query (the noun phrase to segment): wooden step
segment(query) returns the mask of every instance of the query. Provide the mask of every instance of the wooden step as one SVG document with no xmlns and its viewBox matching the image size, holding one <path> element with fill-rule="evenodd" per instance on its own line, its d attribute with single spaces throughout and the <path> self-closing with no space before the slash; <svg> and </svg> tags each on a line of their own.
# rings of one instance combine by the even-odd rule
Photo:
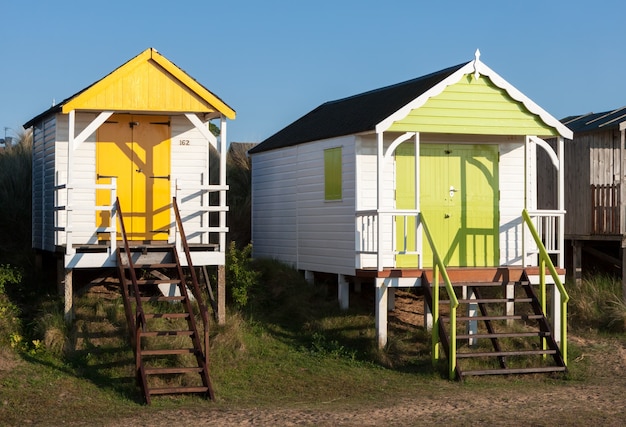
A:
<svg viewBox="0 0 626 427">
<path fill-rule="evenodd" d="M 162 368 L 145 368 L 145 373 L 148 375 L 163 375 L 174 374 L 195 373 L 199 373 L 203 371 L 203 368 L 199 367 L 164 367 Z"/>
<path fill-rule="evenodd" d="M 544 316 L 540 314 L 531 314 L 527 315 L 507 315 L 485 316 L 456 316 L 457 321 L 480 321 L 493 320 L 491 321 L 500 320 L 533 320 L 542 319 Z M 441 319 L 445 321 L 449 321 L 449 316 L 441 316 Z"/>
<path fill-rule="evenodd" d="M 506 286 L 500 281 L 492 281 L 494 282 L 488 281 L 490 282 L 456 282 L 452 283 L 453 287 L 459 287 L 463 286 L 472 287 L 501 287 Z"/>
<path fill-rule="evenodd" d="M 202 393 L 208 393 L 210 388 L 203 386 L 197 386 L 195 387 L 180 387 L 158 388 L 153 388 L 148 390 L 150 395 L 176 394 Z"/>
<path fill-rule="evenodd" d="M 140 297 L 141 301 L 144 302 L 180 302 L 185 300 L 185 296 L 168 296 L 156 295 L 154 296 L 144 297 Z"/>
<path fill-rule="evenodd" d="M 473 299 L 458 299 L 459 304 L 486 303 L 506 303 L 510 302 L 517 303 L 528 303 L 532 302 L 532 298 L 477 298 Z M 448 302 L 450 300 L 445 300 Z"/>
<path fill-rule="evenodd" d="M 159 331 L 140 331 L 140 337 L 147 337 L 168 336 L 191 336 L 195 333 L 191 330 L 163 330 Z"/>
<path fill-rule="evenodd" d="M 182 280 L 178 279 L 169 279 L 165 280 L 161 279 L 140 279 L 142 280 L 137 280 L 137 284 L 140 285 L 149 285 L 168 284 L 180 284 Z"/>
<path fill-rule="evenodd" d="M 152 319 L 163 318 L 167 319 L 182 318 L 187 318 L 189 317 L 189 313 L 145 313 L 144 315 L 146 319 Z"/>
<path fill-rule="evenodd" d="M 164 356 L 171 355 L 188 354 L 192 354 L 197 351 L 193 348 L 185 348 L 181 349 L 159 349 L 141 350 L 141 356 Z"/>
<path fill-rule="evenodd" d="M 461 376 L 469 376 L 492 375 L 515 374 L 527 374 L 542 373 L 559 372 L 563 372 L 567 371 L 567 367 L 557 366 L 553 366 L 551 367 L 518 368 L 486 369 L 488 370 L 470 370 L 461 372 Z"/>
<path fill-rule="evenodd" d="M 552 334 L 549 332 L 544 332 L 537 331 L 533 332 L 527 332 L 495 333 L 491 334 L 487 333 L 483 334 L 457 334 L 456 336 L 458 340 L 469 339 L 474 338 L 475 339 L 510 338 L 536 337 L 547 337 Z"/>
<path fill-rule="evenodd" d="M 167 284 L 173 284 L 177 285 L 181 283 L 181 279 L 169 279 L 165 280 L 157 279 L 138 279 L 136 283 L 140 286 L 150 285 Z M 131 279 L 127 278 L 124 278 L 124 284 L 132 287 L 133 284 Z"/>
<path fill-rule="evenodd" d="M 558 352 L 555 350 L 548 349 L 546 350 L 529 350 L 507 351 L 478 352 L 457 352 L 457 359 L 461 358 L 484 357 L 498 357 L 521 356 L 548 355 L 556 354 Z"/>
<path fill-rule="evenodd" d="M 172 269 L 177 267 L 177 263 L 162 263 L 146 264 L 142 263 L 140 264 L 134 264 L 135 269 L 143 269 L 147 270 L 154 269 Z M 126 264 L 123 266 L 127 269 L 130 267 Z"/>
</svg>

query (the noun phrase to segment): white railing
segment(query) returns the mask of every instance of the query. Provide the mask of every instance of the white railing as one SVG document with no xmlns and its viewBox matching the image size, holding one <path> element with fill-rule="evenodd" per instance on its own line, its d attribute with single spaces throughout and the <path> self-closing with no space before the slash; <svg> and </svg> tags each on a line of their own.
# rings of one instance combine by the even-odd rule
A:
<svg viewBox="0 0 626 427">
<path fill-rule="evenodd" d="M 356 265 L 361 268 L 384 267 L 395 267 L 395 260 L 398 255 L 417 255 L 420 265 L 423 258 L 422 247 L 422 229 L 417 210 L 364 210 L 356 212 L 355 223 L 355 245 L 357 261 Z M 528 212 L 548 254 L 554 256 L 557 265 L 562 266 L 564 261 L 564 219 L 565 211 L 553 210 L 537 210 Z M 531 236 L 524 227 L 522 233 L 522 248 L 524 260 L 524 265 L 537 265 L 539 249 Z M 399 236 L 398 229 L 401 223 L 404 231 L 403 236 Z M 393 265 L 383 265 L 384 260 L 393 260 Z M 364 261 L 366 255 L 370 256 L 369 261 Z M 379 222 L 381 228 L 379 237 L 378 233 Z M 413 227 L 409 219 L 414 218 Z M 409 238 L 410 232 L 415 234 Z"/>
<path fill-rule="evenodd" d="M 378 258 L 375 265 L 363 265 L 359 263 L 363 268 L 372 267 L 383 268 L 383 260 L 392 258 L 395 266 L 395 260 L 398 255 L 416 255 L 421 264 L 422 256 L 422 230 L 419 218 L 420 212 L 416 210 L 404 209 L 393 209 L 389 210 L 367 210 L 357 211 L 355 224 L 356 230 L 356 256 L 367 255 L 377 255 Z M 381 236 L 390 236 L 386 239 L 380 239 L 378 234 L 379 222 L 381 229 Z M 404 231 L 402 237 L 398 233 L 399 225 Z M 391 233 L 383 228 L 391 229 Z"/>
<path fill-rule="evenodd" d="M 564 219 L 565 211 L 557 210 L 536 210 L 527 212 L 543 244 L 548 255 L 554 255 L 558 266 L 563 266 L 564 258 Z M 524 265 L 537 265 L 537 257 L 540 251 L 531 235 L 525 227 L 523 230 L 523 239 Z"/>
<path fill-rule="evenodd" d="M 177 180 L 175 195 L 177 201 L 182 223 L 186 233 L 186 239 L 191 243 L 197 243 L 205 245 L 216 245 L 219 252 L 226 252 L 226 234 L 228 230 L 226 223 L 226 213 L 229 209 L 225 202 L 225 195 L 229 188 L 229 185 L 180 185 Z M 178 249 L 181 243 L 181 237 L 176 226 L 175 243 Z M 217 200 L 211 200 L 211 194 L 218 194 Z M 217 219 L 212 219 L 211 214 L 217 215 Z M 210 224 L 218 222 L 217 226 Z"/>
<path fill-rule="evenodd" d="M 73 185 L 59 184 L 54 185 L 54 220 L 56 224 L 54 228 L 56 245 L 62 244 L 63 240 L 61 234 L 64 233 L 65 237 L 65 251 L 66 255 L 75 255 L 74 240 L 73 232 L 85 232 L 97 234 L 108 233 L 110 243 L 109 250 L 109 254 L 113 254 L 116 249 L 116 234 L 117 214 L 115 206 L 117 194 L 117 187 L 116 178 L 112 176 L 110 184 Z M 73 193 L 77 190 L 92 190 L 95 192 L 99 190 L 109 191 L 109 204 L 105 205 L 89 204 L 83 203 L 79 204 L 73 202 Z M 95 221 L 97 212 L 109 212 L 109 225 L 95 226 L 80 227 L 74 224 L 74 214 L 77 212 L 88 212 Z M 62 204 L 61 194 L 65 189 L 65 204 Z M 65 212 L 65 226 L 60 226 L 63 222 L 61 212 Z M 87 243 L 82 241 L 78 243 Z"/>
</svg>

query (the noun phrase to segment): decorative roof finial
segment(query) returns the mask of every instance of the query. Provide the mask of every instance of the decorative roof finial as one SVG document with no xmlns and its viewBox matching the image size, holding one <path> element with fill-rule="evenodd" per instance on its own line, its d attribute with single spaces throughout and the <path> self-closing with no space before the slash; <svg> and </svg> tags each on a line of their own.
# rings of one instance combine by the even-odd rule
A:
<svg viewBox="0 0 626 427">
<path fill-rule="evenodd" d="M 474 68 L 474 75 L 475 79 L 478 79 L 480 76 L 480 74 L 478 70 L 478 65 L 480 61 L 480 51 L 478 48 L 475 53 Z"/>
</svg>

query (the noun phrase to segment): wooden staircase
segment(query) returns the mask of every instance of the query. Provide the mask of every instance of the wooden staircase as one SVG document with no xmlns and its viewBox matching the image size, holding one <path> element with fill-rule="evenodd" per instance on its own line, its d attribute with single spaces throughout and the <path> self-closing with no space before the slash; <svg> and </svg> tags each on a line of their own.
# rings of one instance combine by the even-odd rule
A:
<svg viewBox="0 0 626 427">
<path fill-rule="evenodd" d="M 519 281 L 512 284 L 514 293 L 506 297 L 507 282 L 460 282 L 452 283 L 459 305 L 458 312 L 464 314 L 456 316 L 456 378 L 462 380 L 465 376 L 562 372 L 567 369 L 560 350 L 544 312 L 525 271 Z M 447 358 L 451 358 L 450 327 L 450 299 L 440 299 L 440 321 L 436 323 L 442 348 Z M 425 273 L 422 280 L 426 300 L 432 313 L 432 288 Z M 513 304 L 514 310 L 507 310 Z"/>
<path fill-rule="evenodd" d="M 116 205 L 124 247 L 117 250 L 117 263 L 126 316 L 129 327 L 130 339 L 135 355 L 137 380 L 148 405 L 153 395 L 176 394 L 199 394 L 214 401 L 214 394 L 209 374 L 209 361 L 208 356 L 209 344 L 207 308 L 204 304 L 185 238 L 175 198 L 173 204 L 188 263 L 188 276 L 184 273 L 175 245 L 164 245 L 155 246 L 133 245 L 127 240 L 122 213 L 118 201 Z M 202 331 L 198 327 L 194 310 L 193 298 L 197 303 L 198 310 L 202 320 Z M 160 291 L 159 286 L 165 287 L 166 292 Z"/>
</svg>

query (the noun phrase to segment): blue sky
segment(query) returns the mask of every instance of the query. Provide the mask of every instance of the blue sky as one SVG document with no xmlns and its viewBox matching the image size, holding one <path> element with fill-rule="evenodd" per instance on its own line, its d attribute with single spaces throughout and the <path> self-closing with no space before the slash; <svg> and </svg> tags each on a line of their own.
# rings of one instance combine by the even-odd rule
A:
<svg viewBox="0 0 626 427">
<path fill-rule="evenodd" d="M 97 80 L 147 48 L 153 47 L 238 111 L 236 120 L 229 124 L 229 142 L 260 142 L 321 103 L 400 82 L 471 60 L 479 47 L 482 61 L 555 117 L 609 110 L 626 105 L 626 3 L 622 0 L 570 1 L 554 0 L 494 1 L 348 0 L 184 1 L 137 0 L 94 2 L 69 0 L 61 1 L 4 1 L 0 7 L 2 35 L 0 39 L 0 138 L 5 126 L 9 137 L 31 118 Z"/>
</svg>

